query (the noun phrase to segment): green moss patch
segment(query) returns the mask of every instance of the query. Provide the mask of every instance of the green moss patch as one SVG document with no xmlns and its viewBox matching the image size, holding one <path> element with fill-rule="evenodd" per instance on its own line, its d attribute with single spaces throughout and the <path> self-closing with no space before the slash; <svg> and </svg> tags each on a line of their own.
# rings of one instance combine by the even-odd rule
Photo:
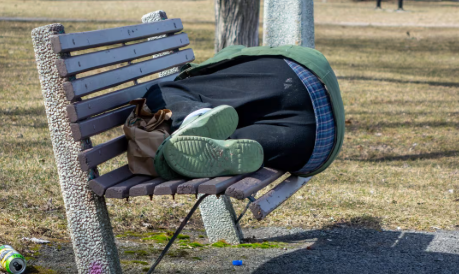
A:
<svg viewBox="0 0 459 274">
<path fill-rule="evenodd" d="M 54 270 L 50 269 L 40 266 L 27 266 L 25 273 L 43 274 L 56 274 L 59 273 Z"/>
<path fill-rule="evenodd" d="M 213 247 L 221 248 L 226 247 L 231 247 L 231 245 L 226 242 L 227 241 L 222 240 L 220 241 L 219 241 L 211 245 Z"/>
<path fill-rule="evenodd" d="M 180 240 L 179 242 L 179 246 L 184 247 L 198 248 L 199 247 L 205 247 L 205 245 L 198 242 L 191 242 L 187 240 Z"/>
<path fill-rule="evenodd" d="M 157 243 L 166 243 L 172 238 L 173 234 L 173 232 L 167 231 L 169 232 L 156 233 L 153 235 L 152 235 L 149 237 L 142 238 L 141 240 L 146 241 L 153 241 Z M 185 240 L 190 238 L 190 236 L 182 234 L 177 235 L 177 239 Z"/>
<path fill-rule="evenodd" d="M 264 242 L 262 243 L 248 243 L 240 244 L 235 247 L 240 248 L 249 248 L 258 249 L 256 248 L 264 249 L 275 248 L 279 248 L 280 246 L 280 244 L 279 243 L 271 242 Z"/>
<path fill-rule="evenodd" d="M 151 252 L 150 252 L 143 250 L 128 250 L 123 252 L 126 254 L 130 254 L 138 256 L 147 256 L 153 253 Z"/>
<path fill-rule="evenodd" d="M 192 242 L 188 244 L 190 246 L 194 248 L 200 247 L 204 247 L 205 245 L 198 242 Z"/>
<path fill-rule="evenodd" d="M 272 242 L 252 243 L 245 243 L 237 245 L 232 245 L 223 240 L 222 240 L 210 245 L 213 247 L 221 248 L 225 247 L 240 248 L 245 248 L 262 249 L 275 248 L 279 248 L 285 246 L 285 243 L 277 242 Z"/>
<path fill-rule="evenodd" d="M 128 231 L 121 234 L 115 236 L 118 238 L 140 238 L 140 240 L 145 241 L 153 241 L 159 243 L 165 243 L 169 241 L 172 237 L 174 233 L 173 231 L 159 232 L 153 232 L 141 233 L 129 231 Z M 177 235 L 177 239 L 188 239 L 191 237 L 190 236 L 182 234 Z"/>
<path fill-rule="evenodd" d="M 172 250 L 167 253 L 168 256 L 173 257 L 185 257 L 189 256 L 189 253 L 187 251 L 183 250 Z"/>
<path fill-rule="evenodd" d="M 155 235 L 148 237 L 142 238 L 143 241 L 153 241 L 159 243 L 167 243 L 171 238 L 171 237 L 164 233 L 162 233 L 160 234 Z"/>
<path fill-rule="evenodd" d="M 145 265 L 149 265 L 149 263 L 144 261 L 134 260 L 131 262 L 133 263 Z"/>
<path fill-rule="evenodd" d="M 37 251 L 41 249 L 41 245 L 37 244 L 34 245 L 29 247 L 29 249 L 33 251 Z"/>
<path fill-rule="evenodd" d="M 179 234 L 177 237 L 177 239 L 189 239 L 190 237 L 190 236 L 182 234 Z"/>
</svg>

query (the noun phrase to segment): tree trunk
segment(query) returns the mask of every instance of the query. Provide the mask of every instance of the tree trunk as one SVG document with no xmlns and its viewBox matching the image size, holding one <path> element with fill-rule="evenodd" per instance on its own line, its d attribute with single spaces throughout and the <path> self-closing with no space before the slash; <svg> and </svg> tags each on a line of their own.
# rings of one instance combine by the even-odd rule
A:
<svg viewBox="0 0 459 274">
<path fill-rule="evenodd" d="M 230 45 L 242 45 L 250 47 L 254 46 L 258 46 L 259 42 L 258 36 L 260 0 L 215 0 L 216 31 L 215 32 L 215 53 Z"/>
</svg>

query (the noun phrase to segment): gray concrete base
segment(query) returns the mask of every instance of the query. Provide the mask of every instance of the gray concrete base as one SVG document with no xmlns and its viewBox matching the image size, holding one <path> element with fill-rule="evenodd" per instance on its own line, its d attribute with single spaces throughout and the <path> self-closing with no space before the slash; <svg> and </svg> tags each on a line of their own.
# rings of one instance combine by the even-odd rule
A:
<svg viewBox="0 0 459 274">
<path fill-rule="evenodd" d="M 66 107 L 69 103 L 66 98 L 63 88 L 64 79 L 59 76 L 55 63 L 59 56 L 52 51 L 50 36 L 64 33 L 64 27 L 60 24 L 53 24 L 36 28 L 32 32 L 32 40 L 35 53 L 36 61 L 48 123 L 62 193 L 65 206 L 69 232 L 72 240 L 76 263 L 79 273 L 102 274 L 120 274 L 122 271 L 104 197 L 97 197 L 88 186 L 88 181 L 97 169 L 89 172 L 82 171 L 77 157 L 82 147 L 91 146 L 90 140 L 82 143 L 74 141 L 71 132 L 70 124 L 67 117 Z"/>
<path fill-rule="evenodd" d="M 289 45 L 298 45 L 313 48 L 315 47 L 314 38 L 314 27 L 313 4 L 313 0 L 265 0 L 264 5 L 264 34 L 263 41 L 264 45 L 272 46 Z"/>
<path fill-rule="evenodd" d="M 209 241 L 212 243 L 223 240 L 230 244 L 240 244 L 243 236 L 240 226 L 235 224 L 236 216 L 235 212 L 229 197 L 221 194 L 218 199 L 215 195 L 210 195 L 200 204 L 200 210 L 206 231 Z"/>
</svg>

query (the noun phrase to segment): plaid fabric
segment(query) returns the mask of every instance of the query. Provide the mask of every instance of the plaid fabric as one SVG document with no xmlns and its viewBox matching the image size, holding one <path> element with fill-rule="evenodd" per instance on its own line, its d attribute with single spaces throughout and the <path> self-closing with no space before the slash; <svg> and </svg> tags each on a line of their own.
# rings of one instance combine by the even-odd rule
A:
<svg viewBox="0 0 459 274">
<path fill-rule="evenodd" d="M 325 163 L 334 146 L 335 138 L 335 122 L 329 97 L 324 86 L 314 74 L 297 63 L 290 60 L 284 59 L 287 63 L 294 71 L 307 89 L 311 98 L 314 110 L 316 122 L 316 139 L 312 154 L 306 165 L 296 172 L 301 173 L 308 173 L 318 169 L 321 165 Z"/>
</svg>

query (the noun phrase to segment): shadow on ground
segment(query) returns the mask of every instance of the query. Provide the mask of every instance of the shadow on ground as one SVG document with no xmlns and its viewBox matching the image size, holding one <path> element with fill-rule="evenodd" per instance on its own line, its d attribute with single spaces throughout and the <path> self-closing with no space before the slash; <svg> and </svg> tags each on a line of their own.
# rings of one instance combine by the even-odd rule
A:
<svg viewBox="0 0 459 274">
<path fill-rule="evenodd" d="M 354 157 L 346 158 L 346 160 L 358 161 L 367 162 L 379 162 L 402 161 L 412 161 L 424 159 L 437 159 L 447 157 L 455 157 L 459 155 L 459 151 L 457 150 L 453 150 L 449 151 L 444 151 L 428 153 L 414 154 L 385 156 L 371 159 L 362 159 Z"/>
<path fill-rule="evenodd" d="M 323 274 L 330 273 L 407 273 L 458 273 L 459 265 L 459 235 L 456 231 L 429 233 L 418 232 L 386 231 L 370 229 L 360 229 L 350 228 L 356 223 L 344 223 L 336 225 L 341 229 L 331 229 L 306 231 L 284 236 L 263 239 L 270 241 L 294 242 L 309 241 L 314 244 L 268 260 L 251 273 L 319 273 Z"/>
<path fill-rule="evenodd" d="M 367 81 L 371 81 L 388 82 L 402 84 L 427 84 L 433 86 L 457 87 L 459 87 L 459 83 L 455 82 L 430 81 L 424 81 L 408 80 L 404 80 L 388 78 L 377 78 L 358 76 L 350 76 L 346 77 L 340 76 L 342 77 L 336 77 L 339 79 L 352 80 Z"/>
</svg>

